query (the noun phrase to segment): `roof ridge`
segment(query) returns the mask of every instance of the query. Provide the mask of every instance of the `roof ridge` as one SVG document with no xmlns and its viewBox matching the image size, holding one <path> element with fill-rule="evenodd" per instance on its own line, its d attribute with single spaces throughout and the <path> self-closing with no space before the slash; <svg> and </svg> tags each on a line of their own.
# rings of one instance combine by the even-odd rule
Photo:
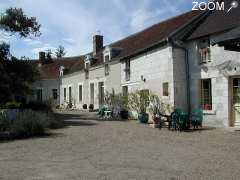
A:
<svg viewBox="0 0 240 180">
<path fill-rule="evenodd" d="M 195 11 L 190 10 L 192 11 L 187 11 L 181 14 L 176 15 L 172 17 L 166 19 L 162 21 L 155 23 L 148 27 L 144 29 L 134 33 L 126 37 L 116 41 L 105 46 L 110 46 L 118 43 L 125 40 L 136 36 L 146 31 L 147 31 L 152 28 L 159 25 L 164 23 L 169 22 L 175 19 L 185 15 L 189 13 L 193 12 Z"/>
</svg>

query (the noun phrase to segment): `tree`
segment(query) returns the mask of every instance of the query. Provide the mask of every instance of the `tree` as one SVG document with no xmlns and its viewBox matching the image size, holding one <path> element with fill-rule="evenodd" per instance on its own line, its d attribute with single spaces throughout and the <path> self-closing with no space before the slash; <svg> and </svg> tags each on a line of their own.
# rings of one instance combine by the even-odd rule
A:
<svg viewBox="0 0 240 180">
<path fill-rule="evenodd" d="M 31 90 L 31 85 L 37 77 L 38 74 L 36 69 L 30 61 L 21 61 L 16 58 L 10 54 L 10 45 L 3 42 L 0 46 L 0 70 L 1 74 L 0 79 L 0 105 L 12 100 L 17 96 L 24 96 L 28 94 Z M 36 18 L 32 17 L 28 17 L 24 14 L 22 9 L 14 8 L 10 8 L 5 11 L 5 13 L 2 13 L 0 17 L 0 30 L 8 32 L 10 35 L 14 35 L 18 34 L 20 37 L 35 36 L 40 36 L 40 29 L 41 25 L 37 23 Z"/>
<path fill-rule="evenodd" d="M 51 61 L 52 59 L 52 54 L 53 54 L 51 49 L 47 49 L 46 51 L 46 55 L 47 61 Z"/>
<path fill-rule="evenodd" d="M 10 55 L 10 45 L 6 43 L 2 43 L 1 45 L 0 43 L 0 60 L 5 60 L 9 59 Z"/>
<path fill-rule="evenodd" d="M 20 35 L 20 37 L 27 37 L 32 35 L 36 37 L 41 35 L 40 30 L 41 25 L 37 22 L 35 17 L 28 17 L 26 16 L 21 8 L 12 8 L 8 9 L 1 15 L 0 20 L 0 29 L 3 30 L 12 34 L 14 34 L 16 33 Z"/>
<path fill-rule="evenodd" d="M 59 46 L 56 50 L 55 54 L 57 58 L 61 58 L 65 56 L 66 54 L 65 48 L 63 46 L 59 45 Z"/>
</svg>

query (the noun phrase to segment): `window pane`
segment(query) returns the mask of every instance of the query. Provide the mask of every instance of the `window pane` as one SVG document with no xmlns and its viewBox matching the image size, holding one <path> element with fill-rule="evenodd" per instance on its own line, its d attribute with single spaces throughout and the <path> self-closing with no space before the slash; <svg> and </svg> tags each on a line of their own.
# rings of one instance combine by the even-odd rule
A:
<svg viewBox="0 0 240 180">
<path fill-rule="evenodd" d="M 52 92 L 53 99 L 56 99 L 54 100 L 58 99 L 58 93 L 57 89 L 53 89 Z"/>
<path fill-rule="evenodd" d="M 79 85 L 79 102 L 82 102 L 82 85 Z"/>
<path fill-rule="evenodd" d="M 169 88 L 168 85 L 169 87 L 168 83 L 163 83 L 163 96 L 169 96 Z"/>
<path fill-rule="evenodd" d="M 64 101 L 66 101 L 66 88 L 64 88 Z"/>
<path fill-rule="evenodd" d="M 202 108 L 205 110 L 212 110 L 212 94 L 211 79 L 203 79 L 205 80 L 201 80 L 201 100 Z"/>
</svg>

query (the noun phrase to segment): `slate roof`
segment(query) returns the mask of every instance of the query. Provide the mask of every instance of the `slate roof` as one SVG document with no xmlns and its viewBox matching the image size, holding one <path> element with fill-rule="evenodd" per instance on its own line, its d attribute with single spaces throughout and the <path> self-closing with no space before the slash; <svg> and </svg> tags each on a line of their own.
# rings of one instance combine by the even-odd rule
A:
<svg viewBox="0 0 240 180">
<path fill-rule="evenodd" d="M 230 7 L 232 1 L 228 0 L 224 0 L 223 2 L 225 3 L 225 11 L 212 11 L 206 19 L 198 27 L 188 38 L 188 40 L 196 39 L 199 38 L 217 33 L 220 33 L 231 29 L 236 27 L 240 26 L 240 1 L 237 2 L 239 2 L 239 6 L 237 8 L 233 8 L 228 14 L 227 11 Z"/>
<path fill-rule="evenodd" d="M 121 49 L 120 53 L 114 59 L 122 59 L 131 55 L 133 55 L 153 46 L 160 42 L 165 40 L 173 33 L 177 30 L 182 27 L 202 13 L 201 11 L 192 11 L 185 13 L 167 20 L 156 24 L 142 31 L 120 40 L 109 45 L 111 47 L 117 48 Z M 84 68 L 84 56 L 80 56 L 78 57 L 67 58 L 57 59 L 53 60 L 53 63 L 46 64 L 39 67 L 39 71 L 42 79 L 57 79 L 59 76 L 59 68 L 62 66 L 69 69 L 68 74 L 71 73 L 85 69 Z M 103 64 L 103 56 L 101 51 L 94 56 L 95 62 L 93 66 L 97 66 Z"/>
<path fill-rule="evenodd" d="M 38 70 L 40 75 L 40 79 L 55 79 L 59 78 L 59 71 L 61 66 L 64 66 L 64 68 L 69 70 L 74 70 L 74 68 L 77 72 L 78 68 L 82 69 L 84 66 L 84 57 L 82 56 L 78 56 L 80 57 L 72 57 L 57 59 L 53 59 L 52 62 L 44 64 L 43 62 L 43 65 L 40 61 L 36 60 L 34 62 Z"/>
</svg>

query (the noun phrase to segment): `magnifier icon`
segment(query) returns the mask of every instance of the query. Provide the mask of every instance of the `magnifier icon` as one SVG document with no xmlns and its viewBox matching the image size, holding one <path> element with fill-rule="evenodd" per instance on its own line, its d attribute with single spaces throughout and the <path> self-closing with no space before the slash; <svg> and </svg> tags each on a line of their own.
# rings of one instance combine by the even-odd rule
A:
<svg viewBox="0 0 240 180">
<path fill-rule="evenodd" d="M 235 1 L 232 1 L 231 5 L 227 12 L 228 14 L 233 8 L 237 8 L 239 4 L 238 1 L 234 0 Z"/>
</svg>

